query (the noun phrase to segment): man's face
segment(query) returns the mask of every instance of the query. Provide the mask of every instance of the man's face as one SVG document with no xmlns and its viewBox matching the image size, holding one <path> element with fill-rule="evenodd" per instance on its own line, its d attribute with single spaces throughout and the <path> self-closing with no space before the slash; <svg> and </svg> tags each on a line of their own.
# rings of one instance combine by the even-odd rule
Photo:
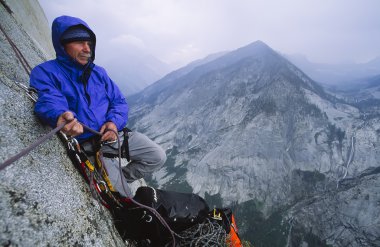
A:
<svg viewBox="0 0 380 247">
<path fill-rule="evenodd" d="M 64 48 L 67 54 L 74 59 L 79 63 L 83 65 L 87 64 L 89 59 L 91 56 L 91 42 L 89 41 L 73 41 L 75 42 L 71 42 L 64 45 Z"/>
</svg>

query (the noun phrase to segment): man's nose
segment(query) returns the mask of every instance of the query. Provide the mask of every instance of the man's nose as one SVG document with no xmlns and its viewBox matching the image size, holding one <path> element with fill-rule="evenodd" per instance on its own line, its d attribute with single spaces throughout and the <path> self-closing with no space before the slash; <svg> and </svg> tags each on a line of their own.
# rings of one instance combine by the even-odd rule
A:
<svg viewBox="0 0 380 247">
<path fill-rule="evenodd" d="M 83 50 L 86 52 L 91 52 L 90 42 L 84 42 L 83 46 Z"/>
</svg>

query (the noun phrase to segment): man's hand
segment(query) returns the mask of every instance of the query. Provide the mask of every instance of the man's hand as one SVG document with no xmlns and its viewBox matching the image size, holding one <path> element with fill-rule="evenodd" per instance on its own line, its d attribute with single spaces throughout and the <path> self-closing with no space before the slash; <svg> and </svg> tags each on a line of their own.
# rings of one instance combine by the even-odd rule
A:
<svg viewBox="0 0 380 247">
<path fill-rule="evenodd" d="M 77 119 L 75 119 L 73 113 L 69 111 L 67 111 L 62 114 L 59 117 L 57 121 L 57 126 L 63 123 L 68 122 L 70 123 L 66 124 L 62 130 L 62 132 L 69 136 L 73 136 L 72 137 L 79 135 L 83 133 L 83 126 L 79 123 Z"/>
<path fill-rule="evenodd" d="M 116 125 L 112 122 L 107 122 L 101 127 L 100 132 L 101 133 L 103 134 L 101 138 L 101 141 L 115 141 L 117 138 L 116 134 L 118 131 Z M 108 129 L 114 131 L 107 131 Z"/>
</svg>

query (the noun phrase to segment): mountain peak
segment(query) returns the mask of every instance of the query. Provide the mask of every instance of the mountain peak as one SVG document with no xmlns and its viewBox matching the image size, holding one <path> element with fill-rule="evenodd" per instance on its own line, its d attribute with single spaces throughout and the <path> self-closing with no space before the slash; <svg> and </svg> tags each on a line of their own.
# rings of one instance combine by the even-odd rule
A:
<svg viewBox="0 0 380 247">
<path fill-rule="evenodd" d="M 246 47 L 254 47 L 259 48 L 268 49 L 272 50 L 266 43 L 260 40 L 256 40 L 258 41 L 255 41 L 245 46 Z"/>
<path fill-rule="evenodd" d="M 230 53 L 240 57 L 244 57 L 261 55 L 268 54 L 276 54 L 278 55 L 275 51 L 262 41 L 260 40 L 259 40 L 237 49 L 235 50 Z"/>
</svg>

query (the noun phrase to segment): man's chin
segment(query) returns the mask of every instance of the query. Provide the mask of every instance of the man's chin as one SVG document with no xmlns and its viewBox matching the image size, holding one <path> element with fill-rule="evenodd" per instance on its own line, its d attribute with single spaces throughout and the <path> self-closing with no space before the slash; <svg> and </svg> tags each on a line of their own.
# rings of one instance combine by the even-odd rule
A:
<svg viewBox="0 0 380 247">
<path fill-rule="evenodd" d="M 88 58 L 84 58 L 82 59 L 77 59 L 77 62 L 83 65 L 86 65 L 88 62 Z"/>
</svg>

